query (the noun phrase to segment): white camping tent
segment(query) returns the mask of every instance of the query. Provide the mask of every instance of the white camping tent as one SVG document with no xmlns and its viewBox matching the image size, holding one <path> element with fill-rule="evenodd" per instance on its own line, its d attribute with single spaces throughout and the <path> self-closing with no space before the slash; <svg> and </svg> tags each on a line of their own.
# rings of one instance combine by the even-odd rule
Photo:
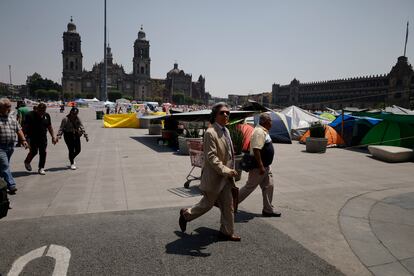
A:
<svg viewBox="0 0 414 276">
<path fill-rule="evenodd" d="M 315 122 L 320 121 L 325 124 L 329 124 L 331 122 L 330 121 L 324 118 L 317 115 L 311 113 L 296 106 L 291 106 L 286 108 L 281 111 L 281 113 L 286 115 L 287 121 L 290 129 L 293 129 L 308 128 L 312 122 Z"/>
<path fill-rule="evenodd" d="M 400 114 L 404 115 L 406 114 L 410 115 L 414 115 L 414 111 L 404 108 L 394 105 L 391 107 L 386 107 L 385 110 L 387 112 L 395 114 Z"/>
<path fill-rule="evenodd" d="M 292 106 L 285 108 L 280 112 L 285 115 L 287 120 L 288 126 L 291 131 L 292 139 L 297 139 L 309 128 L 311 123 L 315 122 L 320 121 L 324 124 L 329 124 L 330 121 L 317 115 L 311 113 L 296 106 L 292 105 Z"/>
</svg>

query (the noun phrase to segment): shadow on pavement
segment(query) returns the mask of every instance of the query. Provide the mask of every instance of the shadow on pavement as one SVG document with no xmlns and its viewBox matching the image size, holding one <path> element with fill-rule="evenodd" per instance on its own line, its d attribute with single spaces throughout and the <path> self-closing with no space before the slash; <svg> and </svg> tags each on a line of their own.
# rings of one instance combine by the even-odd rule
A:
<svg viewBox="0 0 414 276">
<path fill-rule="evenodd" d="M 51 168 L 45 169 L 45 171 L 52 172 L 60 171 L 69 170 L 69 167 L 67 166 L 63 167 L 61 167 Z"/>
<path fill-rule="evenodd" d="M 143 136 L 139 137 L 129 137 L 141 143 L 151 149 L 157 152 L 173 152 L 177 151 L 167 146 L 161 145 L 158 144 L 158 139 L 160 139 L 160 136 L 150 136 L 144 137 L 146 136 Z"/>
<path fill-rule="evenodd" d="M 173 232 L 180 238 L 170 243 L 165 246 L 167 255 L 168 254 L 188 255 L 195 257 L 208 257 L 212 254 L 202 250 L 206 250 L 208 245 L 220 241 L 218 237 L 219 231 L 210 228 L 204 227 L 200 227 L 194 230 L 195 234 L 194 233 L 190 235 L 179 231 Z"/>
<path fill-rule="evenodd" d="M 246 223 L 248 222 L 256 217 L 261 217 L 261 215 L 248 212 L 239 210 L 238 211 L 235 215 L 235 223 Z"/>
<path fill-rule="evenodd" d="M 24 171 L 15 171 L 17 172 L 12 172 L 12 176 L 15 178 L 27 176 L 35 174 L 37 174 L 37 172 L 33 171 L 32 172 Z"/>
</svg>

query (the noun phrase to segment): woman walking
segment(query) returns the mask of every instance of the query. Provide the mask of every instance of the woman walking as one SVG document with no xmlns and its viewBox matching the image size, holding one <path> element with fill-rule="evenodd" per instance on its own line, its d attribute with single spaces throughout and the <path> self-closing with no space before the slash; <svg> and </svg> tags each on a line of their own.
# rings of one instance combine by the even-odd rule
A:
<svg viewBox="0 0 414 276">
<path fill-rule="evenodd" d="M 61 125 L 57 135 L 57 139 L 61 139 L 62 133 L 69 152 L 70 168 L 75 171 L 77 167 L 76 167 L 74 159 L 81 151 L 81 145 L 80 138 L 83 134 L 87 142 L 89 141 L 88 136 L 81 121 L 78 116 L 79 109 L 75 107 L 72 107 L 68 115 L 62 119 Z"/>
</svg>

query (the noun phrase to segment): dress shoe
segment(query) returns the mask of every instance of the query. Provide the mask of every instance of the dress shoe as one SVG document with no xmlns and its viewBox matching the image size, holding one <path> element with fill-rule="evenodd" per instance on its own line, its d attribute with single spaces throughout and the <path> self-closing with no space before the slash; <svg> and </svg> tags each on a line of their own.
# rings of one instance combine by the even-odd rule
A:
<svg viewBox="0 0 414 276">
<path fill-rule="evenodd" d="M 276 211 L 274 211 L 270 213 L 262 211 L 263 218 L 264 217 L 281 217 L 281 213 Z"/>
<path fill-rule="evenodd" d="M 179 224 L 181 231 L 184 232 L 186 231 L 187 221 L 184 216 L 185 209 L 181 209 L 180 211 Z"/>
<path fill-rule="evenodd" d="M 225 234 L 221 232 L 220 231 L 219 235 L 218 235 L 220 240 L 229 241 L 233 241 L 237 242 L 241 241 L 241 237 L 237 235 L 234 234 L 230 235 Z"/>
<path fill-rule="evenodd" d="M 32 168 L 30 163 L 28 163 L 24 162 L 24 165 L 27 171 L 32 171 Z"/>
<path fill-rule="evenodd" d="M 9 194 L 12 195 L 16 194 L 17 188 L 16 187 L 12 187 L 10 188 L 9 189 Z"/>
</svg>

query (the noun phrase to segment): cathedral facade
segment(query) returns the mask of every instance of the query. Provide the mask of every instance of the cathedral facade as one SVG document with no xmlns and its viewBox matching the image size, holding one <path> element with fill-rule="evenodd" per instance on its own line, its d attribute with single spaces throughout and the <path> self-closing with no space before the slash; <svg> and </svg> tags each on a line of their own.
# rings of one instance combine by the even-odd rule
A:
<svg viewBox="0 0 414 276">
<path fill-rule="evenodd" d="M 174 69 L 168 72 L 166 79 L 152 79 L 150 74 L 151 70 L 150 45 L 142 26 L 138 33 L 138 36 L 134 43 L 133 70 L 131 73 L 126 73 L 122 65 L 114 64 L 111 49 L 108 45 L 106 49 L 107 69 L 107 92 L 119 92 L 124 96 L 139 101 L 145 101 L 153 99 L 160 99 L 164 102 L 172 102 L 174 93 L 182 93 L 200 101 L 204 101 L 206 97 L 205 86 L 205 79 L 200 75 L 198 81 L 192 83 L 192 76 L 178 69 L 178 64 L 174 64 Z M 104 62 L 94 65 L 91 71 L 83 70 L 82 63 L 81 38 L 79 34 L 76 30 L 76 26 L 71 19 L 67 26 L 67 31 L 63 33 L 63 45 L 62 56 L 63 60 L 62 83 L 62 91 L 64 95 L 69 95 L 73 98 L 76 94 L 85 97 L 96 97 L 102 100 L 105 100 L 103 79 L 104 81 Z"/>
<path fill-rule="evenodd" d="M 345 107 L 372 108 L 395 105 L 407 108 L 414 109 L 414 72 L 412 67 L 405 56 L 400 56 L 396 64 L 388 74 L 373 76 L 351 78 L 307 83 L 300 83 L 297 79 L 293 79 L 289 85 L 272 84 L 272 104 L 277 107 L 286 107 L 292 105 L 296 105 L 306 109 L 321 109 L 328 107 L 338 109 Z"/>
</svg>

